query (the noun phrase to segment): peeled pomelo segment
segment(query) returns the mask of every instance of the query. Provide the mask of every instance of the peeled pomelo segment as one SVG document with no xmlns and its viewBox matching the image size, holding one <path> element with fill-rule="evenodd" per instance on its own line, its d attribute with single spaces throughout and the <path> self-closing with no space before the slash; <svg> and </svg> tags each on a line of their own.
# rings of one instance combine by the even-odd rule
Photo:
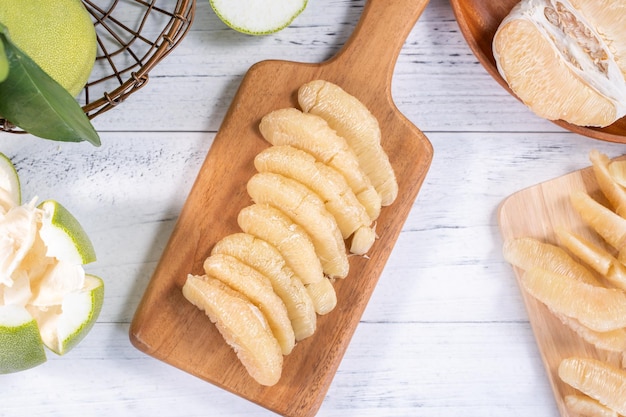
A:
<svg viewBox="0 0 626 417">
<path fill-rule="evenodd" d="M 222 238 L 213 248 L 211 254 L 222 253 L 236 258 L 257 270 L 269 279 L 275 292 L 282 300 L 287 310 L 293 329 L 296 341 L 300 341 L 314 333 L 316 326 L 316 314 L 313 303 L 307 291 L 301 281 L 286 264 L 279 251 L 268 243 L 249 234 L 243 233 L 235 233 Z"/>
<path fill-rule="evenodd" d="M 567 0 L 554 3 L 546 0 L 524 0 L 519 3 L 502 22 L 495 34 L 493 43 L 494 57 L 500 73 L 517 96 L 539 116 L 552 120 L 560 119 L 577 125 L 592 126 L 607 126 L 625 114 L 626 105 L 626 82 L 606 39 L 602 38 L 583 16 L 572 8 Z"/>
<path fill-rule="evenodd" d="M 577 394 L 569 394 L 564 397 L 565 404 L 568 410 L 578 415 L 596 417 L 619 417 L 616 411 L 609 408 L 601 404 L 596 400 L 585 395 Z"/>
<path fill-rule="evenodd" d="M 607 156 L 594 149 L 589 154 L 590 160 L 592 164 L 592 169 L 597 182 L 600 189 L 611 205 L 617 214 L 622 216 L 626 215 L 626 191 L 612 172 L 611 167 L 613 164 Z"/>
<path fill-rule="evenodd" d="M 370 220 L 373 221 L 378 218 L 381 208 L 381 198 L 360 165 L 357 157 L 344 138 L 340 137 L 328 124 L 324 119 L 319 116 L 309 113 L 304 113 L 294 108 L 284 108 L 270 112 L 263 117 L 259 125 L 259 129 L 264 138 L 273 145 L 288 145 L 307 152 L 314 156 L 317 160 L 335 169 L 341 173 L 357 198 L 367 210 Z"/>
<path fill-rule="evenodd" d="M 213 277 L 188 275 L 182 291 L 185 298 L 194 305 L 206 313 L 209 318 L 215 325 L 227 344 L 232 347 L 240 361 L 252 378 L 262 385 L 271 386 L 278 382 L 282 373 L 283 357 L 280 346 L 273 334 L 263 314 L 241 294 Z"/>
<path fill-rule="evenodd" d="M 9 210 L 12 206 L 17 206 L 21 204 L 21 190 L 19 177 L 14 165 L 6 155 L 0 153 L 0 209 L 4 209 L 5 212 Z"/>
<path fill-rule="evenodd" d="M 626 218 L 621 217 L 610 209 L 597 202 L 585 192 L 579 190 L 572 192 L 570 197 L 574 208 L 580 215 L 585 223 L 591 227 L 610 245 L 617 250 L 621 250 L 626 243 Z"/>
<path fill-rule="evenodd" d="M 513 265 L 523 270 L 529 270 L 534 267 L 539 267 L 556 273 L 565 275 L 577 280 L 593 285 L 601 285 L 591 271 L 578 262 L 573 258 L 564 250 L 558 246 L 529 237 L 507 239 L 504 243 L 503 248 L 503 255 L 506 260 Z"/>
<path fill-rule="evenodd" d="M 558 374 L 561 380 L 604 405 L 622 415 L 626 415 L 626 371 L 613 366 L 605 362 L 596 359 L 577 357 L 563 359 L 559 365 L 558 370 Z"/>
<path fill-rule="evenodd" d="M 12 373 L 32 368 L 41 364 L 46 361 L 46 357 L 42 341 L 37 324 L 35 320 L 24 307 L 13 305 L 0 306 L 0 374 Z"/>
<path fill-rule="evenodd" d="M 221 281 L 243 295 L 264 314 L 269 325 L 274 335 L 280 344 L 283 354 L 289 354 L 295 345 L 295 336 L 287 310 L 283 302 L 273 289 L 270 280 L 256 270 L 230 255 L 217 253 L 209 256 L 204 262 L 203 267 L 207 276 Z"/>
<path fill-rule="evenodd" d="M 595 331 L 583 325 L 576 319 L 562 315 L 556 315 L 567 326 L 579 335 L 583 340 L 599 349 L 606 350 L 612 352 L 622 352 L 626 350 L 626 327 L 604 332 Z"/>
<path fill-rule="evenodd" d="M 611 177 L 620 187 L 626 187 L 626 160 L 619 160 L 617 161 L 611 161 L 608 165 L 608 172 L 610 173 Z M 626 192 L 622 188 L 619 190 Z"/>
<path fill-rule="evenodd" d="M 322 280 L 314 283 L 308 284 L 305 286 L 307 291 L 313 302 L 317 314 L 322 315 L 328 314 L 330 312 L 336 307 L 337 299 L 336 292 L 331 282 L 327 277 Z"/>
<path fill-rule="evenodd" d="M 104 297 L 104 283 L 99 277 L 92 275 L 86 275 L 84 281 L 84 286 L 79 290 L 67 294 L 59 305 L 38 309 L 32 306 L 30 310 L 38 323 L 45 346 L 58 355 L 62 355 L 68 352 L 84 339 L 95 323 L 102 308 Z"/>
<path fill-rule="evenodd" d="M 597 245 L 588 240 L 583 237 L 568 231 L 562 228 L 557 228 L 556 233 L 562 245 L 597 272 L 602 275 L 605 279 L 618 288 L 626 291 L 626 267 L 617 259 L 604 248 Z"/>
<path fill-rule="evenodd" d="M 326 208 L 335 218 L 345 240 L 360 228 L 369 227 L 371 223 L 368 213 L 347 183 L 344 177 L 338 171 L 323 163 L 316 160 L 314 156 L 300 149 L 287 145 L 270 147 L 259 153 L 254 160 L 255 168 L 260 172 L 272 172 L 297 181 L 310 189 L 323 201 Z"/>
<path fill-rule="evenodd" d="M 306 8 L 307 0 L 274 0 L 270 1 L 264 0 L 210 0 L 210 4 L 217 15 L 226 25 L 240 32 L 255 35 L 262 35 L 276 32 L 286 27 Z"/>
<path fill-rule="evenodd" d="M 315 248 L 308 234 L 299 226 L 293 222 L 281 211 L 268 205 L 253 204 L 244 208 L 239 212 L 237 221 L 243 231 L 264 240 L 277 248 L 289 266 L 305 285 L 325 279 L 320 261 L 315 252 Z"/>
<path fill-rule="evenodd" d="M 529 294 L 544 304 L 555 314 L 574 318 L 584 325 L 595 331 L 604 332 L 626 327 L 626 294 L 623 290 L 595 286 L 582 282 L 568 276 L 559 274 L 537 267 L 533 267 L 524 273 L 520 278 L 520 284 Z"/>
<path fill-rule="evenodd" d="M 92 243 L 87 234 L 76 218 L 63 206 L 59 203 L 53 200 L 48 200 L 41 203 L 39 207 L 43 212 L 42 223 L 40 234 L 47 247 L 47 256 L 79 265 L 87 264 L 95 261 L 96 257 L 95 250 Z"/>
<path fill-rule="evenodd" d="M 298 91 L 298 101 L 303 111 L 318 115 L 327 121 L 330 127 L 345 139 L 358 158 L 360 166 L 370 179 L 372 184 L 381 197 L 381 204 L 386 207 L 396 199 L 398 192 L 398 186 L 394 171 L 387 155 L 381 145 L 381 131 L 377 119 L 362 102 L 335 84 L 324 80 L 315 80 L 302 85 Z"/>
<path fill-rule="evenodd" d="M 31 283 L 33 297 L 29 302 L 34 306 L 44 307 L 61 304 L 67 295 L 73 292 L 81 290 L 85 286 L 86 277 L 85 272 L 82 266 L 62 261 L 56 261 L 50 264 L 41 277 L 37 280 Z"/>
<path fill-rule="evenodd" d="M 286 177 L 282 175 L 269 172 L 261 172 L 252 176 L 247 184 L 247 190 L 253 201 L 258 204 L 267 204 L 280 210 L 294 222 L 304 229 L 310 237 L 322 266 L 324 273 L 332 277 L 345 278 L 349 271 L 349 264 L 345 244 L 335 218 L 328 211 L 319 196 L 298 181 Z"/>
<path fill-rule="evenodd" d="M 0 283 L 9 286 L 13 285 L 12 274 L 19 268 L 20 264 L 34 243 L 37 232 L 37 211 L 30 205 L 22 205 L 14 207 L 4 214 L 0 214 Z"/>
</svg>

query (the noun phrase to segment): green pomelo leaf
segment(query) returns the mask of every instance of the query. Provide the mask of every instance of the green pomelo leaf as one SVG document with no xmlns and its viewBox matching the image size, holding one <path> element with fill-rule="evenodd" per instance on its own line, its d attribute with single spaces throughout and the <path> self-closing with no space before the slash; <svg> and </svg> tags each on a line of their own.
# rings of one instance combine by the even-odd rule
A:
<svg viewBox="0 0 626 417">
<path fill-rule="evenodd" d="M 100 146 L 100 137 L 76 100 L 60 85 L 49 76 L 33 61 L 29 57 L 10 41 L 6 28 L 0 22 L 0 40 L 3 44 L 9 67 L 8 74 L 4 81 L 0 83 L 0 114 L 12 123 L 31 134 L 43 138 L 59 141 L 76 142 L 87 141 L 96 146 Z"/>
</svg>

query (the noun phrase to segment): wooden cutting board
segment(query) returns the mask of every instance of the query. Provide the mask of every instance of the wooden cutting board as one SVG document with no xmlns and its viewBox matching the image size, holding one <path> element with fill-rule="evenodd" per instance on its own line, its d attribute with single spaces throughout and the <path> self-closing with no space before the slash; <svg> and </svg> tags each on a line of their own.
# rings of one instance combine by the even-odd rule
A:
<svg viewBox="0 0 626 417">
<path fill-rule="evenodd" d="M 282 415 L 295 417 L 313 416 L 319 408 L 416 197 L 432 160 L 432 147 L 426 136 L 397 110 L 391 96 L 391 80 L 396 60 L 406 38 L 427 4 L 428 0 L 369 0 L 350 40 L 332 60 L 318 64 L 306 64 L 283 61 L 263 61 L 251 67 L 244 78 L 206 157 L 155 272 L 138 307 L 130 329 L 130 341 L 141 351 Z M 206 316 L 183 298 L 181 289 L 188 274 L 203 274 L 202 264 L 215 243 L 226 235 L 239 231 L 236 220 L 239 211 L 252 202 L 246 192 L 246 183 L 254 173 L 253 158 L 268 145 L 257 130 L 261 117 L 275 109 L 297 106 L 296 91 L 302 84 L 315 79 L 323 79 L 337 84 L 363 102 L 379 120 L 382 133 L 382 142 L 398 178 L 399 196 L 392 206 L 383 209 L 376 228 L 379 237 L 367 257 L 351 257 L 349 277 L 336 283 L 338 306 L 329 314 L 319 318 L 316 334 L 298 344 L 290 355 L 286 356 L 281 381 L 273 387 L 263 387 L 252 380 Z"/>
<path fill-rule="evenodd" d="M 604 205 L 608 204 L 598 187 L 591 166 L 528 188 L 518 192 L 505 199 L 499 208 L 499 224 L 503 240 L 514 237 L 533 237 L 549 243 L 558 244 L 554 230 L 560 226 L 576 232 L 597 244 L 604 245 L 601 239 L 586 225 L 570 204 L 569 197 L 574 190 L 582 190 Z M 576 391 L 561 381 L 558 376 L 557 369 L 561 360 L 573 356 L 591 357 L 607 361 L 621 367 L 622 355 L 606 353 L 585 342 L 553 315 L 545 306 L 526 293 L 520 285 L 520 288 L 537 344 L 560 412 L 563 417 L 575 417 L 566 410 L 563 397 Z M 513 267 L 518 284 L 522 271 Z"/>
</svg>

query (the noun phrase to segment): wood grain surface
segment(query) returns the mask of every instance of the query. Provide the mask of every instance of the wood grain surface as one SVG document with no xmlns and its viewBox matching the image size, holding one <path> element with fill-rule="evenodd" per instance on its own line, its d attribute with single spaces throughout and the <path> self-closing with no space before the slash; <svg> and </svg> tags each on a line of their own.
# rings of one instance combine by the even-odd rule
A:
<svg viewBox="0 0 626 417">
<path fill-rule="evenodd" d="M 405 39 L 428 2 L 424 0 L 369 0 L 353 35 L 336 57 L 321 64 L 305 64 L 282 61 L 267 61 L 254 65 L 245 76 L 200 171 L 164 253 L 135 315 L 130 331 L 132 343 L 140 350 L 282 415 L 297 417 L 314 415 L 320 406 L 420 188 L 432 159 L 432 149 L 428 139 L 397 110 L 391 98 L 390 83 L 396 58 Z M 263 387 L 252 380 L 206 316 L 183 298 L 181 289 L 188 273 L 201 274 L 203 261 L 219 239 L 238 230 L 236 219 L 238 212 L 251 202 L 244 186 L 254 172 L 253 157 L 268 145 L 258 133 L 258 124 L 262 116 L 275 109 L 296 105 L 295 94 L 299 86 L 314 79 L 323 79 L 336 83 L 362 101 L 379 120 L 383 137 L 382 142 L 398 178 L 399 196 L 392 206 L 383 210 L 377 224 L 378 239 L 367 257 L 351 257 L 349 277 L 336 283 L 338 305 L 334 311 L 320 318 L 315 335 L 299 343 L 291 354 L 286 356 L 281 380 L 274 387 Z"/>
<path fill-rule="evenodd" d="M 502 20 L 508 15 L 511 10 L 521 0 L 450 0 L 459 26 L 469 46 L 490 75 L 504 88 L 511 94 L 515 96 L 497 69 L 492 49 L 493 38 Z M 576 133 L 600 140 L 621 143 L 626 143 L 626 116 L 603 128 L 578 126 L 559 120 L 553 121 L 557 125 Z"/>
<path fill-rule="evenodd" d="M 576 190 L 584 191 L 603 204 L 608 204 L 599 189 L 594 177 L 591 166 L 522 190 L 508 197 L 500 206 L 498 218 L 503 239 L 526 236 L 559 245 L 554 231 L 558 227 L 563 227 L 580 235 L 599 245 L 605 245 L 596 233 L 585 224 L 570 203 L 570 194 Z M 562 382 L 558 376 L 558 366 L 563 359 L 574 356 L 597 358 L 608 362 L 618 367 L 622 367 L 622 355 L 597 349 L 583 340 L 548 310 L 546 306 L 532 297 L 520 286 L 523 298 L 541 355 L 561 416 L 566 417 L 576 417 L 569 413 L 564 404 L 564 396 L 576 392 L 573 388 Z M 514 268 L 517 281 L 524 271 Z"/>
</svg>

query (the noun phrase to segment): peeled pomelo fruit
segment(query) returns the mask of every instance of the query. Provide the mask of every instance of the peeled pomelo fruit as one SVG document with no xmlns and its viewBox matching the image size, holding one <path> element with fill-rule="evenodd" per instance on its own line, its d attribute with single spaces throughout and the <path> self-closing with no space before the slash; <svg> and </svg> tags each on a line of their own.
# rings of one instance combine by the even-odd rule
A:
<svg viewBox="0 0 626 417">
<path fill-rule="evenodd" d="M 58 83 L 74 96 L 78 95 L 87 82 L 95 62 L 97 51 L 97 37 L 91 18 L 81 0 L 1 0 L 0 5 L 0 20 L 8 29 L 12 41 Z"/>
<path fill-rule="evenodd" d="M 95 261 L 96 257 L 95 250 L 87 234 L 76 218 L 63 206 L 59 203 L 53 200 L 48 200 L 41 203 L 39 207 L 43 210 L 42 226 L 40 232 L 42 238 L 48 247 L 47 256 L 53 256 L 59 259 L 78 265 L 87 264 Z"/>
<path fill-rule="evenodd" d="M 307 4 L 307 0 L 210 0 L 210 3 L 217 16 L 228 26 L 240 32 L 253 35 L 263 35 L 276 32 L 288 26 L 305 8 Z"/>
<path fill-rule="evenodd" d="M 63 297 L 61 304 L 44 309 L 31 309 L 40 329 L 41 336 L 46 347 L 59 355 L 65 354 L 83 340 L 95 323 L 102 308 L 104 297 L 104 283 L 100 277 L 86 274 L 83 287 L 77 291 L 72 291 Z"/>
<path fill-rule="evenodd" d="M 13 164 L 7 156 L 1 153 L 0 154 L 0 210 L 4 209 L 5 213 L 10 207 L 21 204 L 21 189 L 18 174 Z"/>
<path fill-rule="evenodd" d="M 46 357 L 40 334 L 38 328 L 37 323 L 24 307 L 13 305 L 5 305 L 0 307 L 0 374 L 12 373 L 32 368 L 46 361 Z"/>
<path fill-rule="evenodd" d="M 46 360 L 43 346 L 60 355 L 65 354 L 84 338 L 94 324 L 102 308 L 104 293 L 103 283 L 100 278 L 85 274 L 83 265 L 96 259 L 92 243 L 76 218 L 65 208 L 56 201 L 48 200 L 37 206 L 35 199 L 26 204 L 19 205 L 19 200 L 12 199 L 7 210 L 0 210 L 0 373 L 14 372 L 32 367 Z M 8 177 L 9 181 L 0 181 L 0 190 L 7 196 L 19 186 L 19 179 L 10 161 L 0 162 L 0 179 Z"/>
<path fill-rule="evenodd" d="M 558 0 L 523 0 L 515 6 L 499 26 L 493 41 L 494 56 L 499 72 L 515 94 L 532 110 L 538 115 L 549 120 L 563 120 L 573 124 L 587 126 L 607 126 L 626 114 L 626 82 L 621 62 L 626 56 L 626 39 L 623 33 L 624 1 Z"/>
</svg>

